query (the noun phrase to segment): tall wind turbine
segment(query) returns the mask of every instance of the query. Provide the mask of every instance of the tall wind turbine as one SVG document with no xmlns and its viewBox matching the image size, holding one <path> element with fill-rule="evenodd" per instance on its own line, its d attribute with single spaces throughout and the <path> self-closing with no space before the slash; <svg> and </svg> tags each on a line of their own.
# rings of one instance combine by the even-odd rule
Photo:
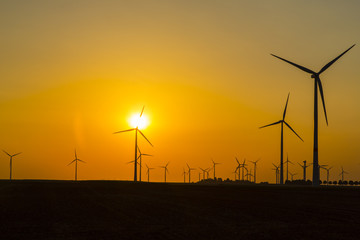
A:
<svg viewBox="0 0 360 240">
<path fill-rule="evenodd" d="M 20 152 L 12 155 L 7 152 L 4 150 L 2 151 L 7 154 L 10 158 L 10 180 L 12 180 L 12 158 L 22 153 Z"/>
<path fill-rule="evenodd" d="M 279 169 L 280 167 L 275 165 L 274 163 L 273 166 L 276 167 L 271 170 L 275 170 L 276 176 L 276 184 L 280 183 L 279 182 Z"/>
<path fill-rule="evenodd" d="M 254 179 L 254 183 L 256 183 L 256 174 L 257 162 L 261 160 L 259 159 L 255 161 L 249 161 L 252 162 L 254 165 L 254 177 L 253 175 Z"/>
<path fill-rule="evenodd" d="M 306 160 L 304 160 L 303 163 L 305 165 L 300 165 L 302 164 L 298 163 L 303 169 L 303 180 L 306 181 L 306 168 L 310 166 L 311 165 L 306 165 Z"/>
<path fill-rule="evenodd" d="M 260 127 L 260 128 L 264 128 L 270 126 L 278 124 L 281 124 L 281 134 L 280 151 L 280 184 L 282 184 L 284 183 L 283 178 L 283 126 L 284 124 L 298 137 L 303 141 L 301 137 L 297 134 L 285 120 L 286 113 L 289 97 L 290 93 L 289 92 L 287 99 L 284 111 L 282 120 L 277 121 L 277 122 Z"/>
<path fill-rule="evenodd" d="M 289 173 L 291 176 L 291 181 L 293 181 L 293 176 L 297 175 L 297 173 L 293 173 L 289 172 Z"/>
<path fill-rule="evenodd" d="M 187 163 L 189 177 L 189 183 L 191 183 L 191 170 L 197 170 L 194 168 L 190 168 L 190 167 Z"/>
<path fill-rule="evenodd" d="M 183 174 L 182 174 L 184 177 L 184 184 L 186 181 L 186 172 L 184 168 L 183 169 Z"/>
<path fill-rule="evenodd" d="M 246 175 L 247 177 L 248 182 L 249 181 L 249 177 L 250 177 L 250 181 L 251 183 L 251 179 L 254 175 L 253 176 L 252 171 L 250 168 L 250 172 L 248 171 Z"/>
<path fill-rule="evenodd" d="M 241 167 L 241 164 L 238 160 L 236 156 L 235 159 L 238 165 L 235 170 L 235 174 L 238 170 L 238 179 L 240 182 L 240 173 L 241 169 L 240 171 Z"/>
<path fill-rule="evenodd" d="M 164 177 L 164 181 L 166 184 L 166 173 L 169 172 L 167 168 L 167 167 L 169 163 L 169 162 L 164 166 L 160 166 L 160 168 L 164 168 L 165 176 L 164 174 L 165 179 Z"/>
<path fill-rule="evenodd" d="M 147 169 L 147 173 L 146 171 L 148 177 L 148 181 L 149 183 L 150 175 L 150 170 L 155 169 L 153 168 L 149 168 L 147 164 L 146 165 Z"/>
<path fill-rule="evenodd" d="M 288 154 L 287 157 L 287 161 L 283 163 L 286 163 L 287 165 L 287 174 L 286 181 L 288 181 L 289 168 L 288 165 L 290 163 L 294 165 L 288 158 Z"/>
<path fill-rule="evenodd" d="M 114 134 L 126 132 L 133 131 L 135 131 L 135 153 L 134 176 L 134 182 L 138 181 L 137 180 L 137 162 L 138 156 L 137 158 L 138 149 L 137 136 L 139 132 L 152 147 L 153 145 L 151 143 L 145 136 L 138 127 L 137 125 L 135 128 L 125 130 L 116 132 L 114 132 Z M 140 119 L 142 115 L 144 110 L 144 106 L 140 114 Z"/>
<path fill-rule="evenodd" d="M 339 173 L 339 177 L 341 174 L 342 178 L 342 183 L 344 180 L 344 174 L 348 174 L 349 173 L 345 171 L 344 172 L 343 167 L 341 167 L 342 170 L 340 174 Z"/>
<path fill-rule="evenodd" d="M 198 167 L 202 170 L 203 174 L 203 180 L 205 180 L 205 173 L 206 173 L 208 169 L 204 169 L 200 167 Z M 200 181 L 200 180 L 199 179 L 199 181 Z"/>
<path fill-rule="evenodd" d="M 75 159 L 68 164 L 68 166 L 75 162 L 75 181 L 77 181 L 77 165 L 78 161 L 85 163 L 86 163 L 85 161 L 78 159 L 76 151 L 76 148 L 75 151 Z"/>
<path fill-rule="evenodd" d="M 222 163 L 213 162 L 215 161 L 212 159 L 211 160 L 213 164 L 214 176 L 214 181 L 216 179 L 215 168 L 216 164 L 217 165 Z"/>
<path fill-rule="evenodd" d="M 142 156 L 153 156 L 149 154 L 142 153 L 139 147 L 138 148 L 139 154 L 138 158 L 140 161 L 139 177 L 139 179 L 140 183 L 142 180 L 141 174 L 142 164 Z"/>
<path fill-rule="evenodd" d="M 313 186 L 319 186 L 320 175 L 319 171 L 318 150 L 318 87 L 320 93 L 326 121 L 327 126 L 328 124 L 327 115 L 325 106 L 325 102 L 324 97 L 322 85 L 320 78 L 320 74 L 324 72 L 327 69 L 348 51 L 356 45 L 354 44 L 349 48 L 341 54 L 325 65 L 319 72 L 315 72 L 309 69 L 294 63 L 278 56 L 271 54 L 271 55 L 292 65 L 300 69 L 305 72 L 309 73 L 314 80 L 314 134 L 313 157 Z"/>
</svg>

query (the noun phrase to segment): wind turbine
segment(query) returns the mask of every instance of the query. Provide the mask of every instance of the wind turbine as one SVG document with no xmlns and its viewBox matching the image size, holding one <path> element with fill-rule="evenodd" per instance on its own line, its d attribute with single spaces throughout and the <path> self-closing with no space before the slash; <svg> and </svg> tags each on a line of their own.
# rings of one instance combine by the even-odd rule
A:
<svg viewBox="0 0 360 240">
<path fill-rule="evenodd" d="M 146 165 L 147 169 L 148 181 L 149 183 L 150 174 L 150 170 L 155 169 L 153 168 L 149 168 L 147 164 Z"/>
<path fill-rule="evenodd" d="M 78 161 L 85 163 L 86 163 L 85 161 L 78 159 L 76 151 L 76 148 L 75 151 L 75 159 L 68 164 L 68 166 L 75 162 L 75 181 L 77 181 L 77 165 Z"/>
<path fill-rule="evenodd" d="M 301 137 L 297 134 L 285 120 L 286 112 L 289 98 L 290 92 L 287 97 L 287 99 L 284 111 L 282 120 L 277 121 L 277 122 L 260 127 L 260 128 L 264 128 L 270 126 L 278 124 L 281 124 L 281 134 L 280 151 L 280 184 L 282 184 L 284 183 L 283 178 L 283 126 L 284 124 L 298 137 L 303 141 Z"/>
<path fill-rule="evenodd" d="M 313 186 L 319 186 L 320 175 L 319 171 L 318 152 L 318 87 L 320 93 L 326 121 L 327 126 L 328 124 L 327 115 L 326 111 L 323 91 L 322 84 L 320 78 L 320 74 L 324 72 L 327 69 L 348 51 L 356 45 L 354 44 L 349 48 L 341 54 L 325 65 L 319 72 L 315 72 L 309 69 L 294 63 L 278 56 L 271 54 L 271 55 L 292 65 L 300 69 L 305 72 L 309 73 L 314 80 L 314 134 L 313 157 Z"/>
<path fill-rule="evenodd" d="M 288 177 L 289 171 L 288 172 L 289 168 L 288 170 L 288 164 L 290 163 L 294 165 L 288 158 L 288 153 L 287 156 L 287 161 L 285 162 L 287 165 L 287 174 L 286 181 L 288 181 Z"/>
<path fill-rule="evenodd" d="M 276 166 L 274 163 L 273 166 L 276 167 L 271 170 L 275 170 L 276 176 L 276 184 L 278 184 L 279 180 L 278 182 L 279 178 L 278 180 L 279 176 L 278 177 L 279 173 L 279 166 Z"/>
<path fill-rule="evenodd" d="M 160 166 L 160 168 L 164 168 L 165 176 L 164 174 L 165 178 L 165 184 L 166 182 L 166 173 L 169 172 L 167 168 L 167 167 L 169 163 L 169 162 L 164 166 Z"/>
<path fill-rule="evenodd" d="M 253 175 L 254 179 L 254 183 L 256 183 L 256 174 L 257 162 L 261 160 L 259 159 L 255 161 L 249 161 L 252 162 L 254 165 L 254 177 Z"/>
<path fill-rule="evenodd" d="M 184 177 L 184 184 L 186 181 L 186 172 L 184 168 L 183 169 L 183 174 L 182 174 Z"/>
<path fill-rule="evenodd" d="M 214 162 L 214 161 L 212 158 L 211 160 L 213 164 L 214 176 L 214 181 L 216 179 L 215 170 L 215 166 L 219 164 L 222 164 L 220 163 Z"/>
<path fill-rule="evenodd" d="M 191 183 L 191 170 L 197 170 L 194 168 L 190 168 L 190 167 L 187 163 L 189 177 L 189 183 Z"/>
<path fill-rule="evenodd" d="M 343 167 L 341 167 L 342 170 L 340 174 L 339 173 L 339 177 L 341 174 L 342 178 L 342 183 L 344 180 L 344 174 L 348 174 L 349 173 L 345 171 L 344 172 Z"/>
<path fill-rule="evenodd" d="M 303 169 L 303 180 L 306 181 L 306 168 L 310 166 L 311 164 L 310 165 L 306 165 L 306 160 L 304 160 L 303 163 L 305 165 L 300 165 L 302 164 L 298 163 Z"/>
<path fill-rule="evenodd" d="M 10 180 L 12 180 L 12 158 L 22 153 L 20 152 L 12 155 L 7 152 L 4 150 L 2 151 L 7 154 L 10 158 Z"/>
<path fill-rule="evenodd" d="M 139 177 L 139 179 L 140 183 L 142 180 L 141 174 L 142 164 L 142 156 L 153 156 L 149 154 L 142 153 L 139 147 L 138 148 L 139 154 L 138 158 L 140 161 Z"/>
<path fill-rule="evenodd" d="M 207 169 L 202 169 L 204 168 L 198 167 L 202 170 L 203 174 L 203 180 L 205 180 L 205 174 L 207 171 Z M 200 180 L 199 179 L 199 181 L 200 181 Z"/>
<path fill-rule="evenodd" d="M 255 176 L 252 174 L 252 170 L 250 168 L 250 174 L 248 171 L 246 175 L 248 179 L 247 179 L 248 181 L 250 176 L 250 183 L 251 181 L 251 177 Z"/>
<path fill-rule="evenodd" d="M 327 186 L 329 183 L 329 174 L 330 170 L 334 167 L 324 168 L 326 167 L 320 167 L 326 170 L 327 174 Z"/>
<path fill-rule="evenodd" d="M 235 159 L 238 164 L 238 165 L 235 170 L 235 172 L 238 171 L 238 179 L 240 182 L 240 174 L 241 164 L 238 160 L 236 156 Z"/>
<path fill-rule="evenodd" d="M 297 173 L 293 173 L 289 172 L 289 173 L 291 176 L 291 181 L 293 181 L 293 176 L 297 175 Z"/>
<path fill-rule="evenodd" d="M 138 127 L 137 125 L 135 128 L 125 130 L 116 132 L 114 132 L 114 134 L 126 132 L 133 131 L 135 131 L 135 154 L 134 175 L 134 182 L 138 181 L 137 180 L 137 162 L 138 156 L 137 158 L 138 147 L 137 138 L 138 132 L 140 133 L 151 146 L 154 146 L 151 143 L 145 136 Z M 144 107 L 143 106 L 140 116 L 140 119 L 142 115 L 144 110 Z"/>
</svg>

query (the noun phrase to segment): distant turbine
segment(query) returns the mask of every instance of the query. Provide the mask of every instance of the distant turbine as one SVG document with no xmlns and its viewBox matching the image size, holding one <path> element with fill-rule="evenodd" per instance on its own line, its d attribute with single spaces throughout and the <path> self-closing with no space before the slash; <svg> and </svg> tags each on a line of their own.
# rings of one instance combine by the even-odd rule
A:
<svg viewBox="0 0 360 240">
<path fill-rule="evenodd" d="M 184 177 L 184 184 L 186 181 L 186 172 L 184 168 L 183 169 L 183 174 L 182 174 Z"/>
<path fill-rule="evenodd" d="M 77 181 L 77 165 L 78 161 L 85 163 L 86 163 L 85 161 L 78 159 L 76 151 L 76 148 L 75 151 L 75 159 L 68 164 L 68 166 L 75 162 L 75 181 Z"/>
<path fill-rule="evenodd" d="M 22 153 L 20 152 L 12 155 L 7 152 L 4 150 L 2 151 L 7 154 L 10 158 L 10 180 L 12 180 L 12 158 Z"/>
<path fill-rule="evenodd" d="M 300 165 L 302 164 L 298 163 L 303 169 L 303 180 L 306 181 L 306 168 L 310 166 L 311 164 L 310 165 L 306 165 L 306 160 L 304 160 L 303 163 L 305 165 Z"/>
<path fill-rule="evenodd" d="M 191 170 L 197 170 L 194 168 L 190 168 L 190 167 L 187 163 L 189 177 L 189 183 L 191 183 Z"/>
<path fill-rule="evenodd" d="M 238 160 L 236 156 L 235 159 L 238 165 L 235 170 L 235 174 L 238 170 L 238 179 L 240 182 L 240 174 L 241 164 Z"/>
<path fill-rule="evenodd" d="M 149 168 L 147 164 L 146 165 L 147 169 L 147 173 L 146 171 L 148 177 L 148 181 L 149 183 L 150 175 L 150 170 L 155 169 L 153 168 Z"/>
<path fill-rule="evenodd" d="M 206 173 L 208 169 L 203 169 L 200 167 L 198 167 L 202 170 L 203 174 L 203 180 L 205 180 L 205 173 Z M 200 180 L 199 179 L 199 181 L 200 181 Z"/>
<path fill-rule="evenodd" d="M 276 176 L 276 184 L 280 183 L 279 182 L 279 166 L 276 166 L 274 163 L 273 165 L 275 168 L 271 170 L 275 170 Z"/>
<path fill-rule="evenodd" d="M 244 181 L 244 175 L 245 177 L 244 173 L 244 169 L 246 169 L 246 171 L 248 171 L 246 167 L 244 167 L 248 165 L 246 164 L 245 163 L 246 159 L 244 157 L 244 160 L 242 164 L 241 163 L 242 171 L 242 181 Z"/>
<path fill-rule="evenodd" d="M 293 173 L 289 172 L 289 173 L 291 176 L 291 181 L 293 181 L 293 176 L 297 175 L 297 173 Z"/>
<path fill-rule="evenodd" d="M 341 174 L 342 178 L 342 183 L 344 180 L 344 174 L 348 174 L 349 173 L 345 171 L 344 172 L 343 167 L 341 167 L 342 170 L 340 174 L 339 173 L 339 177 Z"/>
<path fill-rule="evenodd" d="M 222 164 L 220 163 L 214 162 L 212 158 L 211 160 L 213 164 L 214 176 L 214 181 L 216 177 L 215 172 L 215 166 L 219 164 Z"/>
<path fill-rule="evenodd" d="M 137 159 L 138 159 L 137 155 L 138 149 L 137 136 L 138 132 L 140 133 L 151 146 L 154 146 L 151 143 L 139 129 L 137 125 L 136 128 L 134 128 L 126 130 L 115 132 L 113 133 L 115 134 L 125 132 L 131 131 L 135 131 L 135 154 L 134 175 L 134 182 L 138 181 L 137 180 Z M 140 119 L 142 115 L 144 110 L 144 106 L 141 112 L 140 117 Z"/>
<path fill-rule="evenodd" d="M 280 184 L 282 184 L 284 183 L 283 178 L 283 124 L 284 124 L 298 137 L 303 141 L 301 137 L 297 134 L 285 120 L 286 113 L 289 97 L 290 93 L 289 92 L 287 99 L 284 111 L 282 120 L 277 121 L 277 122 L 260 127 L 261 128 L 262 128 L 278 124 L 280 123 L 281 125 L 281 134 L 280 159 Z"/>
<path fill-rule="evenodd" d="M 322 84 L 320 78 L 320 74 L 330 67 L 334 63 L 348 51 L 356 45 L 354 44 L 349 48 L 337 57 L 325 65 L 319 72 L 315 72 L 309 69 L 304 67 L 272 54 L 271 55 L 292 65 L 310 74 L 311 74 L 311 78 L 314 78 L 314 131 L 314 135 L 313 158 L 313 186 L 319 186 L 320 174 L 319 174 L 318 151 L 318 88 L 320 93 L 326 120 L 327 126 L 328 123 L 326 111 L 323 91 Z"/>
<path fill-rule="evenodd" d="M 249 173 L 248 171 L 246 175 L 248 179 L 247 179 L 248 181 L 250 176 L 250 183 L 251 181 L 251 177 L 255 176 L 252 174 L 252 171 L 251 168 Z"/>
<path fill-rule="evenodd" d="M 165 182 L 164 180 L 165 184 L 166 182 L 166 173 L 169 172 L 167 168 L 167 167 L 169 163 L 169 162 L 164 166 L 160 166 L 160 168 L 164 168 L 165 176 L 164 174 L 165 179 L 164 177 Z"/>
<path fill-rule="evenodd" d="M 254 183 L 256 183 L 256 174 L 257 162 L 260 161 L 260 157 L 258 160 L 254 161 L 249 161 L 252 162 L 254 165 Z"/>
<path fill-rule="evenodd" d="M 149 154 L 142 153 L 139 147 L 138 148 L 139 154 L 138 158 L 140 161 L 140 166 L 142 166 L 142 156 L 153 156 Z M 141 172 L 142 167 L 140 167 L 139 172 L 139 179 L 140 183 L 142 181 Z"/>
<path fill-rule="evenodd" d="M 327 186 L 329 183 L 329 174 L 330 170 L 334 167 L 324 168 L 326 167 L 320 167 L 326 170 L 327 174 Z"/>
<path fill-rule="evenodd" d="M 286 181 L 288 181 L 289 168 L 288 165 L 290 163 L 294 165 L 288 158 L 288 153 L 287 156 L 287 161 L 285 162 L 283 162 L 287 164 L 287 174 Z"/>
</svg>

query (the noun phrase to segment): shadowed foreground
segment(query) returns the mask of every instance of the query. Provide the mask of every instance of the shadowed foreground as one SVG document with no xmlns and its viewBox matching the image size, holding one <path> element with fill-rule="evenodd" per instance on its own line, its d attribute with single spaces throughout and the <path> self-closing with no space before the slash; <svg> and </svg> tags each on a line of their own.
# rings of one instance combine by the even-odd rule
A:
<svg viewBox="0 0 360 240">
<path fill-rule="evenodd" d="M 343 188 L 339 187 L 329 188 L 264 186 L 245 186 L 223 185 L 217 186 L 170 184 L 154 184 L 104 181 L 75 182 L 59 181 L 1 181 L 0 186 L 0 227 L 1 239 L 316 239 L 359 239 L 358 227 L 360 223 L 360 188 Z"/>
</svg>

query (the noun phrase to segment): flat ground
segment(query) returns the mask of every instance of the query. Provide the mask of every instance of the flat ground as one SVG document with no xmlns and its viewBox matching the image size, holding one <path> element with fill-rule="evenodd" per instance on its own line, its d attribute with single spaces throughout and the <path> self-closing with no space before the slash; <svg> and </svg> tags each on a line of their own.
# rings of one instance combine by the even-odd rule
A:
<svg viewBox="0 0 360 240">
<path fill-rule="evenodd" d="M 252 186 L 218 185 L 156 184 L 103 181 L 86 181 L 82 182 L 60 181 L 0 181 L 0 239 L 167 239 L 360 239 L 360 187 L 324 187 Z"/>
</svg>

